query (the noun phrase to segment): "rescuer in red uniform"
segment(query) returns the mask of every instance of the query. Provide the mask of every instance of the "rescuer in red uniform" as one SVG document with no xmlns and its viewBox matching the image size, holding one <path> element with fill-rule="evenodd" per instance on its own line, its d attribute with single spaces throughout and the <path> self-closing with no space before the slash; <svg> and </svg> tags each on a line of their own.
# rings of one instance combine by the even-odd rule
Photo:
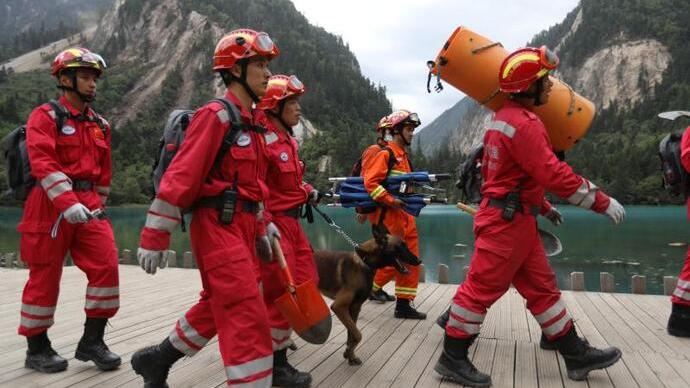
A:
<svg viewBox="0 0 690 388">
<path fill-rule="evenodd" d="M 511 96 L 496 113 L 484 136 L 484 143 L 482 201 L 474 220 L 475 248 L 466 280 L 459 287 L 452 303 L 444 340 L 444 350 L 434 370 L 465 385 L 482 387 L 491 385 L 491 378 L 477 370 L 468 358 L 467 351 L 479 333 L 488 308 L 507 291 L 511 283 L 527 301 L 527 307 L 540 325 L 549 345 L 558 350 L 564 358 L 569 378 L 577 380 L 585 379 L 589 371 L 610 366 L 620 358 L 621 351 L 614 347 L 601 350 L 592 347 L 577 335 L 573 322 L 560 295 L 555 276 L 547 260 L 537 232 L 536 216 L 544 209 L 543 202 L 546 189 L 573 204 L 606 215 L 617 225 L 625 218 L 624 208 L 589 181 L 575 174 L 566 163 L 558 160 L 551 147 L 546 129 L 538 116 L 531 112 L 530 108 L 547 102 L 552 83 L 547 74 L 558 66 L 557 56 L 546 47 L 520 49 L 508 56 L 501 65 L 499 76 L 500 89 Z"/>
</svg>

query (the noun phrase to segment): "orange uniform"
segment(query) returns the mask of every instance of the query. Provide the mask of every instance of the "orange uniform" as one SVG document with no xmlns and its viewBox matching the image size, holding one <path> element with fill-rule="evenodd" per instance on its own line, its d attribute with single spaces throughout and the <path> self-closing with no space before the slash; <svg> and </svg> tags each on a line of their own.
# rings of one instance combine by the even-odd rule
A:
<svg viewBox="0 0 690 388">
<path fill-rule="evenodd" d="M 372 225 L 378 224 L 381 219 L 381 212 L 385 210 L 383 222 L 390 234 L 399 236 L 403 238 L 409 250 L 419 258 L 418 236 L 415 218 L 400 208 L 389 207 L 394 203 L 394 196 L 383 187 L 382 183 L 388 175 L 398 175 L 413 172 L 406 149 L 390 141 L 386 146 L 392 150 L 396 158 L 396 162 L 390 171 L 388 170 L 390 153 L 376 144 L 365 150 L 362 160 L 362 173 L 365 188 L 371 197 L 382 206 L 379 207 L 367 217 Z M 393 267 L 388 267 L 378 270 L 374 278 L 373 291 L 377 291 L 395 277 L 396 286 L 395 293 L 397 298 L 413 300 L 416 296 L 419 277 L 419 266 L 413 266 L 405 264 L 410 273 L 402 274 Z"/>
</svg>

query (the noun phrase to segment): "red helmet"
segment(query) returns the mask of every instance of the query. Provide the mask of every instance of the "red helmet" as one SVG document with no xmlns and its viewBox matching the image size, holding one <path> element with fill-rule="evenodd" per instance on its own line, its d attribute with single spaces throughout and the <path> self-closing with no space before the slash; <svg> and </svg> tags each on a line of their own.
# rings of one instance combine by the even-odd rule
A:
<svg viewBox="0 0 690 388">
<path fill-rule="evenodd" d="M 258 109 L 267 110 L 276 108 L 281 100 L 287 99 L 292 96 L 300 96 L 305 93 L 305 88 L 302 82 L 295 75 L 272 75 L 269 79 L 265 94 L 257 106 Z"/>
<path fill-rule="evenodd" d="M 100 76 L 106 67 L 106 63 L 101 56 L 88 50 L 89 49 L 78 47 L 69 48 L 59 53 L 53 61 L 51 74 L 54 76 L 58 76 L 63 70 L 69 69 L 84 68 L 95 69 Z"/>
<path fill-rule="evenodd" d="M 213 71 L 231 68 L 238 60 L 258 56 L 263 56 L 270 60 L 279 55 L 279 49 L 266 32 L 259 32 L 249 29 L 237 29 L 225 35 L 218 43 L 214 52 Z"/>
<path fill-rule="evenodd" d="M 524 92 L 537 80 L 548 74 L 552 70 L 558 66 L 559 62 L 558 56 L 552 51 L 545 46 L 541 46 L 539 49 L 530 47 L 520 49 L 512 53 L 505 58 L 499 70 L 499 87 L 502 92 L 511 93 L 517 93 Z"/>
<path fill-rule="evenodd" d="M 417 114 L 406 110 L 398 110 L 380 119 L 377 127 L 377 131 L 382 131 L 387 129 L 391 129 L 399 125 L 411 124 L 415 128 L 422 124 Z"/>
</svg>

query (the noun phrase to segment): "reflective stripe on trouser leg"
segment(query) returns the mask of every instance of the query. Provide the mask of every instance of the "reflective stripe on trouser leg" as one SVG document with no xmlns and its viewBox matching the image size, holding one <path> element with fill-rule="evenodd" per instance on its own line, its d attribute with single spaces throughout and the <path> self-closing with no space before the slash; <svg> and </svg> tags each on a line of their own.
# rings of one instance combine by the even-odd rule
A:
<svg viewBox="0 0 690 388">
<path fill-rule="evenodd" d="M 681 303 L 684 302 L 684 304 L 690 304 L 690 281 L 679 279 L 676 287 L 672 295 L 677 298 Z"/>
<path fill-rule="evenodd" d="M 272 384 L 273 354 L 265 357 L 248 361 L 244 363 L 235 365 L 226 365 L 225 369 L 227 377 L 227 385 L 234 387 L 254 387 L 258 388 L 263 387 L 269 388 Z"/>
<path fill-rule="evenodd" d="M 455 303 L 451 304 L 449 320 L 446 328 L 446 332 L 453 337 L 465 338 L 479 334 L 481 325 L 485 318 L 486 314 L 477 313 L 467 309 Z"/>
<path fill-rule="evenodd" d="M 175 327 L 168 336 L 168 339 L 175 348 L 188 356 L 192 356 L 205 346 L 211 339 L 203 336 L 193 327 L 189 323 L 186 316 L 182 316 L 176 323 Z"/>
<path fill-rule="evenodd" d="M 283 328 L 275 328 L 271 327 L 271 335 L 273 348 L 273 352 L 287 348 L 294 343 L 292 342 L 291 335 L 293 330 L 289 326 L 287 329 Z"/>
<path fill-rule="evenodd" d="M 64 257 L 69 239 L 69 233 L 60 233 L 56 239 L 52 239 L 48 233 L 23 233 L 20 240 L 20 248 L 21 256 L 27 263 L 29 267 L 29 276 L 22 293 L 19 324 L 17 331 L 19 335 L 30 337 L 44 332 L 54 324 L 54 316 L 58 299 L 60 278 L 62 274 Z"/>
<path fill-rule="evenodd" d="M 550 306 L 542 313 L 534 315 L 535 318 L 540 325 L 543 332 L 549 340 L 561 337 L 559 336 L 570 328 L 572 323 L 572 319 L 566 309 L 562 299 L 558 299 L 558 301 Z"/>
</svg>

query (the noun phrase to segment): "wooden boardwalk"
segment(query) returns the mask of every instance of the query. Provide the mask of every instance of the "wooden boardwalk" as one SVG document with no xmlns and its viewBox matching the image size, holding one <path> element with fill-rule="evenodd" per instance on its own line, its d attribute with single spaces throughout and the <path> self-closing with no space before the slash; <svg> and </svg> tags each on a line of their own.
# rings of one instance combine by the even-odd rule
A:
<svg viewBox="0 0 690 388">
<path fill-rule="evenodd" d="M 595 346 L 616 345 L 624 351 L 623 360 L 605 371 L 591 372 L 588 381 L 576 382 L 567 379 L 563 362 L 554 351 L 545 351 L 538 348 L 540 333 L 538 325 L 524 307 L 524 300 L 512 288 L 489 312 L 479 339 L 472 350 L 473 361 L 480 370 L 491 373 L 495 387 L 690 387 L 690 339 L 680 339 L 666 335 L 665 326 L 670 310 L 669 298 L 661 296 L 580 292 L 564 292 L 564 298 L 580 332 Z M 168 334 L 177 318 L 196 300 L 200 285 L 197 270 L 170 268 L 150 277 L 136 266 L 120 266 L 122 308 L 106 331 L 106 340 L 112 350 L 123 356 L 123 365 L 116 371 L 100 372 L 90 363 L 83 363 L 74 359 L 74 351 L 82 331 L 85 276 L 75 267 L 65 267 L 60 300 L 50 337 L 56 350 L 71 362 L 67 372 L 50 375 L 39 374 L 24 368 L 25 339 L 16 335 L 21 290 L 27 277 L 27 270 L 0 270 L 0 387 L 141 387 L 143 382 L 131 370 L 129 359 L 137 348 L 158 342 Z M 422 283 L 416 305 L 430 316 L 425 322 L 393 319 L 393 304 L 365 303 L 359 322 L 364 338 L 356 353 L 363 361 L 362 366 L 349 366 L 342 357 L 346 335 L 342 325 L 336 318 L 329 342 L 319 347 L 297 339 L 298 350 L 289 353 L 289 359 L 298 369 L 311 371 L 315 387 L 456 387 L 432 371 L 442 349 L 442 332 L 435 324 L 435 317 L 446 309 L 457 286 Z M 225 379 L 215 338 L 208 346 L 193 358 L 185 358 L 175 365 L 168 380 L 171 387 L 223 387 Z"/>
</svg>

